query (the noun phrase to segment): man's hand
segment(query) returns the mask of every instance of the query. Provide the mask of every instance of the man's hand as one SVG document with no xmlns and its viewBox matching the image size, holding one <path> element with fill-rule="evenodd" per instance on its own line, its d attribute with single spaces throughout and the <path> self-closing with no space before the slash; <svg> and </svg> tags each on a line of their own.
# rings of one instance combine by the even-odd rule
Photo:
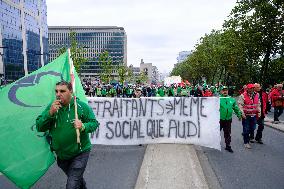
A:
<svg viewBox="0 0 284 189">
<path fill-rule="evenodd" d="M 52 116 L 58 111 L 58 108 L 59 110 L 62 106 L 60 102 L 62 101 L 58 100 L 55 100 L 52 104 L 50 108 L 49 115 Z"/>
<path fill-rule="evenodd" d="M 74 127 L 77 129 L 81 130 L 83 126 L 83 123 L 80 121 L 82 120 L 76 119 L 74 121 Z"/>
<path fill-rule="evenodd" d="M 242 114 L 242 118 L 245 119 L 246 119 L 246 115 L 244 114 Z"/>
</svg>

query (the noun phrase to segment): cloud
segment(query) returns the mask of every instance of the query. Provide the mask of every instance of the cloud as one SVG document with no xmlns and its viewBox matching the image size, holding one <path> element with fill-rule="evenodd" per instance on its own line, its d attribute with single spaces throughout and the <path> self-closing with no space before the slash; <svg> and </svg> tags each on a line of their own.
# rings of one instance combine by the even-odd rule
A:
<svg viewBox="0 0 284 189">
<path fill-rule="evenodd" d="M 97 26 L 117 26 L 124 27 L 127 34 L 127 39 L 128 65 L 131 64 L 138 66 L 142 57 L 146 62 L 150 62 L 157 66 L 160 71 L 170 71 L 174 65 L 179 52 L 185 50 L 193 50 L 194 46 L 197 42 L 205 33 L 209 33 L 213 29 L 220 29 L 224 21 L 235 4 L 236 0 L 143 0 L 82 0 L 78 1 L 60 0 L 47 0 L 47 11 L 48 25 Z"/>
</svg>

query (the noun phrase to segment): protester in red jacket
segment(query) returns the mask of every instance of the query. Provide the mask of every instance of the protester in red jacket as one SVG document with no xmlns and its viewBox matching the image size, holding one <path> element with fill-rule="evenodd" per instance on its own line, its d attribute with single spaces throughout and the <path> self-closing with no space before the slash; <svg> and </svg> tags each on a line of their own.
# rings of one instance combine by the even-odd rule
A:
<svg viewBox="0 0 284 189">
<path fill-rule="evenodd" d="M 213 94 L 210 89 L 206 88 L 204 92 L 203 93 L 203 97 L 212 97 L 213 95 Z"/>
<path fill-rule="evenodd" d="M 242 94 L 240 96 L 238 100 L 238 104 L 240 109 L 242 113 L 243 136 L 244 144 L 245 148 L 251 149 L 251 145 L 249 144 L 250 140 L 254 143 L 254 132 L 256 125 L 257 118 L 261 117 L 261 109 L 260 105 L 259 94 L 254 91 L 254 84 L 248 84 L 247 87 L 246 91 Z"/>
<path fill-rule="evenodd" d="M 281 84 L 277 84 L 276 89 L 273 90 L 270 95 L 271 96 L 272 104 L 273 108 L 274 106 L 274 123 L 277 124 L 279 123 L 279 116 L 283 113 L 284 101 L 284 94 L 283 85 Z"/>
</svg>

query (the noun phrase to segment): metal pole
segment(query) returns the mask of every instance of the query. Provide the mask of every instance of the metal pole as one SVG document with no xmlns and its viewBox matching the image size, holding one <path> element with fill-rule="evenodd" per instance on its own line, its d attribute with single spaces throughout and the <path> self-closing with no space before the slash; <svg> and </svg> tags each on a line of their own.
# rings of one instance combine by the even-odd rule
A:
<svg viewBox="0 0 284 189">
<path fill-rule="evenodd" d="M 4 82 L 3 80 L 5 86 L 6 84 L 6 77 L 5 68 L 5 64 L 3 59 L 4 53 L 4 51 L 0 50 L 3 52 L 0 52 L 0 55 L 2 60 L 1 60 L 3 64 L 3 72 Z M 9 47 L 4 46 L 2 47 L 0 47 L 2 49 L 6 49 Z"/>
</svg>

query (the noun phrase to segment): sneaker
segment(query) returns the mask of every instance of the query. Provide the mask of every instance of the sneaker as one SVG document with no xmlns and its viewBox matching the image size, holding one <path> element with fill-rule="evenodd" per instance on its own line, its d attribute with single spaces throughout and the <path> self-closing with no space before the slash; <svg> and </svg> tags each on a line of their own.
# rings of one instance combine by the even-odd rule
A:
<svg viewBox="0 0 284 189">
<path fill-rule="evenodd" d="M 233 153 L 233 151 L 231 147 L 232 146 L 226 146 L 225 150 L 226 150 L 231 153 Z"/>
<path fill-rule="evenodd" d="M 251 149 L 252 148 L 250 144 L 248 143 L 243 145 L 246 147 L 244 148 Z"/>
<path fill-rule="evenodd" d="M 275 121 L 272 123 L 276 124 L 280 123 L 280 121 Z"/>
<path fill-rule="evenodd" d="M 256 141 L 254 139 L 250 139 L 250 143 L 255 143 Z"/>
<path fill-rule="evenodd" d="M 260 138 L 260 140 L 255 141 L 260 144 L 263 144 L 263 142 Z"/>
</svg>

